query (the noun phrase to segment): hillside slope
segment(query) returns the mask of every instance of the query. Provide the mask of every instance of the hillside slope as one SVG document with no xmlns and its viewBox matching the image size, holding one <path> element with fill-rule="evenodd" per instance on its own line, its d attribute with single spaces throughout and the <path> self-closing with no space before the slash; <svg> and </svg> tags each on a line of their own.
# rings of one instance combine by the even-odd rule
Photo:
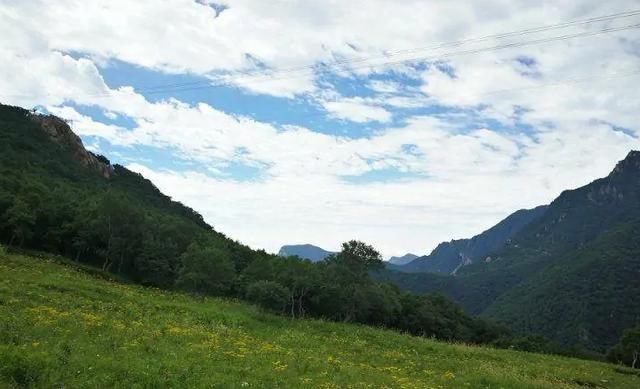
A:
<svg viewBox="0 0 640 389">
<path fill-rule="evenodd" d="M 255 258 L 265 257 L 265 253 L 254 251 L 216 231 L 204 221 L 200 214 L 163 194 L 150 181 L 120 165 L 112 165 L 107 158 L 88 152 L 66 122 L 57 117 L 34 114 L 24 109 L 0 104 L 0 242 L 56 253 L 130 277 L 139 282 L 162 287 L 172 287 L 178 275 L 180 256 L 194 240 L 205 237 L 213 241 L 222 252 L 226 253 L 239 269 Z"/>
<path fill-rule="evenodd" d="M 369 270 L 383 265 L 381 255 L 365 242 L 349 241 L 330 260 L 317 263 L 268 254 L 262 250 L 255 250 L 230 239 L 207 224 L 198 213 L 164 195 L 145 178 L 86 150 L 65 120 L 49 115 L 42 115 L 17 107 L 0 105 L 0 241 L 13 248 L 29 248 L 62 255 L 79 263 L 95 267 L 137 283 L 169 290 L 179 290 L 206 296 L 220 296 L 238 298 L 291 317 L 320 317 L 325 319 L 382 326 L 424 336 L 482 344 L 510 336 L 505 328 L 465 314 L 458 306 L 441 296 L 416 296 L 370 279 Z"/>
<path fill-rule="evenodd" d="M 518 210 L 491 228 L 469 239 L 461 239 L 439 244 L 429 255 L 417 258 L 405 265 L 394 268 L 394 270 L 411 273 L 416 272 L 428 272 L 444 274 L 454 274 L 463 267 L 479 261 L 490 260 L 487 256 L 493 252 L 502 248 L 509 242 L 511 238 L 519 232 L 528 224 L 542 216 L 546 210 L 547 206 L 540 206 L 533 209 Z"/>
<path fill-rule="evenodd" d="M 468 312 L 500 320 L 523 333 L 537 333 L 567 346 L 580 346 L 601 352 L 613 345 L 624 329 L 637 325 L 640 320 L 640 304 L 636 301 L 639 266 L 636 233 L 640 220 L 640 152 L 631 151 L 625 159 L 619 162 L 610 174 L 578 189 L 565 191 L 549 205 L 543 214 L 523 227 L 504 248 L 491 252 L 491 262 L 481 261 L 461 268 L 455 277 L 430 274 L 405 274 L 388 272 L 385 276 L 399 286 L 420 293 L 441 292 L 463 305 Z"/>
<path fill-rule="evenodd" d="M 519 332 L 524 333 L 532 332 L 554 334 L 554 338 L 584 345 L 589 348 L 602 352 L 606 351 L 601 344 L 612 345 L 618 341 L 619 334 L 640 321 L 640 305 L 636 298 L 640 293 L 640 222 L 626 225 L 603 236 L 591 244 L 561 260 L 556 261 L 539 273 L 502 295 L 485 311 L 484 315 L 497 319 Z"/>
<path fill-rule="evenodd" d="M 249 387 L 289 388 L 294 387 L 330 388 L 344 387 L 451 388 L 471 387 L 530 388 L 638 388 L 640 377 L 630 370 L 607 364 L 559 357 L 435 342 L 368 327 L 309 320 L 292 320 L 263 313 L 250 306 L 218 299 L 195 299 L 184 295 L 113 282 L 103 273 L 60 264 L 56 258 L 37 258 L 5 254 L 0 248 L 0 387 L 212 387 L 234 388 Z"/>
</svg>

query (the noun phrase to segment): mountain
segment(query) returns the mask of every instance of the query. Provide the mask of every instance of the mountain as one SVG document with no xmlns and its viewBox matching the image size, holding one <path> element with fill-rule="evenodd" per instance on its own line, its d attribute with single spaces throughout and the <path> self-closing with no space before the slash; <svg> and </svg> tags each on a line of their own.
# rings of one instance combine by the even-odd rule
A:
<svg viewBox="0 0 640 389">
<path fill-rule="evenodd" d="M 499 296 L 484 312 L 484 316 L 498 320 L 518 332 L 523 333 L 535 332 L 543 334 L 552 334 L 558 340 L 568 340 L 572 343 L 578 343 L 590 349 L 601 351 L 614 344 L 625 329 L 640 323 L 640 307 L 637 298 L 640 293 L 640 224 L 636 222 L 622 225 L 610 232 L 606 233 L 581 249 L 555 261 L 538 273 Z"/>
<path fill-rule="evenodd" d="M 418 258 L 418 256 L 414 254 L 408 253 L 400 257 L 396 256 L 389 257 L 388 264 L 399 266 L 405 265 Z"/>
<path fill-rule="evenodd" d="M 635 297 L 640 295 L 640 252 L 638 236 L 640 232 L 640 151 L 631 151 L 624 160 L 620 161 L 609 175 L 577 189 L 564 191 L 542 213 L 526 224 L 501 248 L 488 253 L 492 261 L 478 261 L 462 268 L 453 276 L 428 273 L 405 274 L 387 271 L 382 276 L 401 287 L 418 293 L 439 292 L 457 301 L 469 312 L 500 321 L 517 332 L 540 334 L 565 345 L 576 346 L 602 352 L 619 338 L 623 330 L 640 323 L 640 306 Z"/>
<path fill-rule="evenodd" d="M 240 270 L 253 260 L 268 254 L 254 251 L 216 231 L 195 211 L 161 193 L 151 182 L 140 175 L 87 150 L 65 121 L 52 115 L 42 115 L 17 107 L 0 105 L 0 240 L 10 245 L 61 254 L 86 264 L 99 267 L 141 283 L 166 288 L 173 287 L 180 273 L 182 255 L 195 241 L 206 241 L 216 247 L 220 256 Z"/>
<path fill-rule="evenodd" d="M 404 272 L 429 272 L 443 274 L 456 274 L 461 267 L 480 261 L 491 261 L 489 254 L 505 246 L 513 236 L 519 232 L 523 227 L 544 214 L 547 208 L 546 206 L 540 206 L 533 209 L 516 211 L 490 229 L 469 239 L 454 240 L 439 244 L 429 255 L 418 258 L 402 266 L 393 269 Z"/>
<path fill-rule="evenodd" d="M 310 244 L 303 244 L 299 245 L 288 245 L 282 246 L 278 253 L 279 256 L 296 256 L 303 259 L 307 259 L 313 262 L 317 262 L 322 261 L 327 257 L 335 253 Z"/>
</svg>

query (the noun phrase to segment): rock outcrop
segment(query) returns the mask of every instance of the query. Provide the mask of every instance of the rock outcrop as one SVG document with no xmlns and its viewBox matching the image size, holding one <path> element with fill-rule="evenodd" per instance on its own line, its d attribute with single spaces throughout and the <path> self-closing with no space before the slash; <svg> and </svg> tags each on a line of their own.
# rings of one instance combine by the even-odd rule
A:
<svg viewBox="0 0 640 389">
<path fill-rule="evenodd" d="M 82 164 L 88 168 L 95 170 L 105 178 L 109 178 L 113 176 L 114 172 L 113 168 L 104 157 L 101 158 L 92 153 L 85 148 L 80 137 L 73 132 L 67 122 L 62 119 L 52 115 L 33 115 L 31 119 L 39 124 L 44 132 L 49 136 L 51 140 L 70 150 L 74 157 Z"/>
</svg>

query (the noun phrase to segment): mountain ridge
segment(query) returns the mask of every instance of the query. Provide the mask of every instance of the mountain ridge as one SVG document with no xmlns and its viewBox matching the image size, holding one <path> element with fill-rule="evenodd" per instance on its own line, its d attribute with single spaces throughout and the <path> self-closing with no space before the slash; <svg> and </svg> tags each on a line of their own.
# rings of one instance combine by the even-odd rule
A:
<svg viewBox="0 0 640 389">
<path fill-rule="evenodd" d="M 564 191 L 548 205 L 543 214 L 528 223 L 510 238 L 510 243 L 490 254 L 492 261 L 479 261 L 463 267 L 454 276 L 431 273 L 405 273 L 386 271 L 380 276 L 403 288 L 419 293 L 442 293 L 462 305 L 468 312 L 499 321 L 517 332 L 540 334 L 567 346 L 579 345 L 588 349 L 603 352 L 621 335 L 622 330 L 640 324 L 640 304 L 634 303 L 633 296 L 638 294 L 637 281 L 640 277 L 640 249 L 637 245 L 636 233 L 640 233 L 640 152 L 632 150 L 607 175 L 578 188 Z M 565 316 L 568 311 L 575 314 Z"/>
<path fill-rule="evenodd" d="M 503 247 L 517 233 L 529 223 L 545 213 L 548 206 L 544 205 L 530 209 L 521 209 L 511 214 L 492 227 L 469 239 L 459 239 L 441 243 L 428 255 L 417 258 L 405 265 L 393 269 L 404 272 L 430 272 L 442 274 L 455 274 L 463 267 L 481 260 L 489 262 L 493 259 L 486 256 Z"/>
</svg>

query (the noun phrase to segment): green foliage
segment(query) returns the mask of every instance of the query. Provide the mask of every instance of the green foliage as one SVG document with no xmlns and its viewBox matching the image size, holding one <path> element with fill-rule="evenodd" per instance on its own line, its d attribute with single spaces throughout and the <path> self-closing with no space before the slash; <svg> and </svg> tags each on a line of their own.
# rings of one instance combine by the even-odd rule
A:
<svg viewBox="0 0 640 389">
<path fill-rule="evenodd" d="M 623 226 L 599 238 L 576 253 L 557 258 L 555 262 L 498 298 L 485 312 L 487 316 L 501 321 L 520 333 L 539 333 L 566 346 L 579 345 L 603 353 L 618 340 L 624 329 L 637 324 L 640 316 L 640 307 L 634 297 L 640 295 L 638 276 L 640 269 L 640 243 L 637 238 L 640 233 L 640 223 L 631 223 Z"/>
<path fill-rule="evenodd" d="M 254 250 L 215 231 L 193 210 L 163 195 L 149 180 L 118 165 L 109 167 L 110 177 L 105 179 L 103 171 L 77 160 L 78 150 L 52 141 L 41 127 L 40 118 L 22 109 L 0 105 L 0 241 L 15 246 L 58 254 L 140 284 L 169 289 L 176 288 L 200 295 L 220 295 L 249 299 L 265 307 L 285 313 L 293 318 L 316 317 L 332 320 L 384 326 L 443 339 L 471 342 L 488 342 L 507 335 L 506 331 L 488 331 L 483 321 L 474 319 L 440 298 L 420 297 L 408 298 L 395 287 L 372 280 L 369 274 L 382 268 L 381 255 L 372 247 L 356 240 L 344 244 L 341 251 L 322 263 L 315 264 L 294 258 L 283 258 Z M 408 325 L 402 316 L 402 311 L 419 311 Z M 97 157 L 101 163 L 110 163 L 105 157 Z"/>
<path fill-rule="evenodd" d="M 181 259 L 182 266 L 179 273 L 176 283 L 177 287 L 192 292 L 201 294 L 224 295 L 228 293 L 233 283 L 235 272 L 229 253 L 225 251 L 212 246 L 204 245 L 194 242 L 187 248 L 186 252 L 182 254 Z"/>
<path fill-rule="evenodd" d="M 283 312 L 289 301 L 290 294 L 288 289 L 276 282 L 272 281 L 257 281 L 247 286 L 246 299 L 250 302 L 252 302 L 266 309 L 278 312 Z"/>
<path fill-rule="evenodd" d="M 624 329 L 636 325 L 640 316 L 640 305 L 634 300 L 640 293 L 638 278 L 640 270 L 640 245 L 637 238 L 640 230 L 640 152 L 631 152 L 614 170 L 610 175 L 575 190 L 566 191 L 550 204 L 544 214 L 528 223 L 502 248 L 491 253 L 490 264 L 482 261 L 463 267 L 453 276 L 441 276 L 433 274 L 401 274 L 389 272 L 380 272 L 379 279 L 390 281 L 403 288 L 416 293 L 440 292 L 461 305 L 467 312 L 497 321 L 507 326 L 520 336 L 538 334 L 584 355 L 585 349 L 602 354 L 618 340 Z"/>
<path fill-rule="evenodd" d="M 636 389 L 640 383 L 640 377 L 613 365 L 576 359 L 440 342 L 359 325 L 313 320 L 293 320 L 269 314 L 252 306 L 215 298 L 204 299 L 131 284 L 119 284 L 105 279 L 105 273 L 100 277 L 87 273 L 84 267 L 57 264 L 50 258 L 3 255 L 0 259 L 0 387 L 69 388 L 204 388 L 213 386 L 224 388 L 361 388 L 435 388 L 576 389 L 583 388 Z"/>
<path fill-rule="evenodd" d="M 632 367 L 633 368 L 640 368 L 640 326 L 639 326 L 625 330 L 619 342 L 608 351 L 607 356 L 607 360 L 616 363 L 622 363 Z"/>
<path fill-rule="evenodd" d="M 383 267 L 383 261 L 380 253 L 371 246 L 359 241 L 351 240 L 351 241 L 343 243 L 341 252 L 332 259 L 340 261 L 347 265 L 352 271 L 357 272 L 361 269 L 368 270 L 375 270 Z"/>
</svg>

